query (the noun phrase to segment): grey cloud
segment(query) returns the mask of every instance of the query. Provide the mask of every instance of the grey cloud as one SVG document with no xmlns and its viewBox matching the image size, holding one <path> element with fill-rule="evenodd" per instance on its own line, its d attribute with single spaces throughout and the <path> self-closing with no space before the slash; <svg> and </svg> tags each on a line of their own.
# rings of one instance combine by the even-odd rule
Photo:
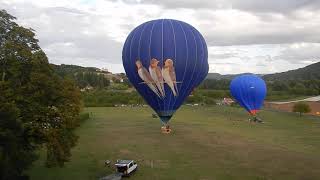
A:
<svg viewBox="0 0 320 180">
<path fill-rule="evenodd" d="M 269 1 L 261 0 L 231 0 L 227 1 L 223 0 L 207 0 L 199 2 L 198 0 L 174 0 L 176 1 L 168 0 L 141 0 L 140 3 L 147 3 L 160 5 L 166 8 L 172 8 L 170 9 L 180 8 L 203 9 L 236 9 L 244 11 L 255 12 L 269 12 L 286 13 L 300 9 L 320 9 L 320 2 L 317 0 L 267 0 Z M 124 1 L 132 3 L 135 1 L 129 0 Z"/>
<path fill-rule="evenodd" d="M 265 60 L 268 62 L 272 62 L 273 61 L 273 57 L 272 57 L 269 55 L 267 55 Z"/>
<path fill-rule="evenodd" d="M 204 36 L 209 46 L 221 46 L 240 45 L 263 44 L 282 44 L 302 42 L 316 43 L 320 43 L 320 11 L 309 12 L 309 11 L 304 14 L 313 14 L 307 17 L 302 13 L 291 13 L 295 16 L 284 16 L 271 13 L 261 13 L 255 14 L 238 11 L 232 12 L 223 12 L 218 13 L 214 11 L 204 9 L 195 12 L 194 15 L 197 20 L 198 27 Z M 228 13 L 234 14 L 228 17 Z M 226 21 L 222 21 L 225 17 Z"/>
<path fill-rule="evenodd" d="M 247 62 L 251 60 L 252 60 L 252 58 L 248 56 L 238 56 L 240 57 L 237 57 L 243 61 Z"/>
<path fill-rule="evenodd" d="M 63 58 L 64 57 L 76 58 L 79 57 L 87 59 L 103 59 L 108 60 L 109 63 L 121 63 L 121 50 L 122 44 L 108 39 L 107 37 L 101 36 L 97 36 L 93 37 L 83 36 L 76 39 L 66 39 L 62 42 L 51 42 L 48 46 L 43 46 L 47 53 L 49 57 Z"/>
<path fill-rule="evenodd" d="M 209 54 L 209 58 L 212 59 L 225 59 L 235 57 L 237 57 L 238 53 L 232 52 L 225 52 L 227 53 L 215 54 Z"/>
<path fill-rule="evenodd" d="M 96 62 L 103 61 L 110 63 L 121 63 L 121 56 L 122 44 L 114 40 L 106 33 L 102 31 L 99 31 L 100 25 L 99 18 L 94 15 L 75 9 L 62 7 L 40 8 L 31 4 L 26 4 L 24 10 L 25 11 L 18 11 L 9 7 L 5 9 L 19 18 L 20 16 L 24 17 L 23 24 L 32 24 L 32 28 L 36 30 L 37 37 L 42 48 L 46 53 L 51 61 L 60 62 L 60 59 L 68 59 L 72 61 L 86 59 L 87 62 L 91 60 Z M 75 64 L 82 63 L 79 62 Z"/>
<path fill-rule="evenodd" d="M 206 40 L 209 45 L 218 46 L 242 45 L 261 44 L 281 44 L 292 43 L 303 42 L 316 43 L 320 43 L 320 31 L 317 30 L 320 28 L 320 23 L 319 27 L 315 28 L 311 27 L 302 29 L 290 29 L 283 27 L 274 27 L 268 31 L 268 30 L 262 28 L 258 28 L 257 31 L 251 33 L 249 28 L 247 33 L 239 32 L 238 33 L 236 29 L 233 34 L 226 32 L 213 32 L 215 31 L 209 32 L 204 36 L 206 36 Z"/>
<path fill-rule="evenodd" d="M 302 42 L 320 43 L 320 22 L 320 17 L 313 19 L 303 19 L 297 14 L 293 13 L 296 17 L 290 17 L 286 16 L 279 19 L 274 13 L 254 12 L 247 14 L 257 18 L 258 23 L 243 22 L 243 20 L 232 17 L 235 25 L 247 24 L 248 27 L 229 27 L 230 24 L 224 24 L 220 16 L 214 13 L 213 9 L 199 9 L 193 14 L 197 21 L 199 30 L 202 32 L 209 46 L 251 45 L 252 44 L 282 44 Z M 77 31 L 84 31 L 87 29 L 92 29 L 91 23 L 98 21 L 101 17 L 81 11 L 75 8 L 55 7 L 41 9 L 31 4 L 25 3 L 22 11 L 15 10 L 10 6 L 6 7 L 14 14 L 20 17 L 24 17 L 24 21 L 32 25 L 34 29 L 41 29 L 42 35 L 41 37 L 50 34 L 48 29 L 63 31 L 67 28 L 72 29 L 73 32 L 64 32 L 70 37 L 66 37 L 61 32 L 57 32 L 60 38 L 67 39 L 78 36 Z M 289 0 L 279 1 L 272 0 L 263 2 L 249 0 L 239 1 L 232 0 L 233 6 L 250 8 L 257 7 L 261 4 L 272 9 L 271 7 L 278 8 L 283 6 L 294 7 L 312 7 L 316 10 L 320 1 L 300 1 L 294 0 L 289 2 Z M 180 5 L 195 9 L 199 6 L 208 7 L 212 4 L 214 6 L 218 6 L 222 9 L 227 7 L 226 2 L 221 0 L 209 1 L 210 0 L 200 2 L 196 1 L 184 1 L 180 0 L 176 1 L 154 1 L 142 0 L 140 4 L 149 3 L 153 3 L 165 5 L 172 4 L 171 8 L 176 8 Z M 133 17 L 130 14 L 122 23 L 119 23 L 119 27 L 127 32 L 134 28 Z M 41 43 L 45 45 L 54 38 L 41 38 Z M 144 16 L 152 19 L 150 14 L 144 12 L 146 11 L 139 11 Z M 130 0 L 123 2 L 132 3 L 137 3 L 137 1 Z M 37 22 L 39 19 L 44 18 L 43 22 Z M 50 23 L 47 28 L 46 23 Z M 41 15 L 47 15 L 43 18 Z"/>
<path fill-rule="evenodd" d="M 45 9 L 49 12 L 57 13 L 58 12 L 65 13 L 69 13 L 81 15 L 85 15 L 89 14 L 83 11 L 81 11 L 77 9 L 72 8 L 60 7 L 53 7 L 51 8 L 47 8 Z"/>
<path fill-rule="evenodd" d="M 239 63 L 225 62 L 213 62 L 209 64 L 216 65 L 239 65 Z"/>
<path fill-rule="evenodd" d="M 259 60 L 258 62 L 257 60 L 256 66 L 265 67 L 269 66 L 268 65 L 265 61 L 261 60 Z"/>
<path fill-rule="evenodd" d="M 263 0 L 233 0 L 232 2 L 234 8 L 246 11 L 257 12 L 271 12 L 284 13 L 288 13 L 288 12 L 300 9 L 318 9 L 320 8 L 320 4 L 318 0 L 271 0 L 267 1 Z"/>
<path fill-rule="evenodd" d="M 255 65 L 258 66 L 263 67 L 267 67 L 268 65 L 264 63 L 260 62 L 259 62 Z"/>
<path fill-rule="evenodd" d="M 256 60 L 262 61 L 269 62 L 267 63 L 274 61 L 273 57 L 269 55 L 264 55 L 266 56 L 256 56 L 252 58 L 254 59 L 258 59 Z"/>
<path fill-rule="evenodd" d="M 189 1 L 183 0 L 172 1 L 166 0 L 160 1 L 140 0 L 139 11 L 117 19 L 117 27 L 113 29 L 126 32 L 133 29 L 140 17 L 147 20 L 162 17 L 168 13 L 171 17 L 175 12 L 183 14 L 186 10 L 178 8 L 188 8 L 187 15 L 197 28 L 204 36 L 210 49 L 215 46 L 211 51 L 209 59 L 221 61 L 213 63 L 220 66 L 228 66 L 233 71 L 244 71 L 248 61 L 256 63 L 256 67 L 263 69 L 266 64 L 279 62 L 285 60 L 290 63 L 300 63 L 304 61 L 318 61 L 320 49 L 319 45 L 315 45 L 296 49 L 286 45 L 292 43 L 320 43 L 320 16 L 319 1 L 278 0 L 262 1 L 244 0 L 240 1 L 232 0 L 227 2 L 223 0 Z M 106 63 L 121 64 L 121 57 L 122 43 L 103 27 L 109 27 L 103 22 L 107 19 L 113 19 L 111 15 L 104 16 L 95 14 L 95 6 L 80 10 L 76 7 L 39 7 L 31 3 L 18 3 L 6 4 L 0 1 L 0 7 L 6 9 L 11 14 L 18 17 L 18 22 L 24 26 L 29 26 L 36 30 L 37 37 L 39 38 L 41 47 L 45 50 L 51 60 L 58 63 L 87 64 L 102 64 Z M 283 44 L 284 50 L 276 57 L 267 56 L 262 53 L 262 57 L 253 57 L 257 55 L 251 52 L 243 52 L 232 50 L 235 45 L 260 45 L 269 44 L 273 47 Z M 156 12 L 151 11 L 144 4 L 156 4 Z M 128 1 L 123 0 L 134 7 L 138 2 L 132 0 Z M 229 58 L 233 58 L 237 64 L 230 62 L 222 62 Z M 256 58 L 260 62 L 255 62 Z M 277 66 L 274 70 L 279 70 Z"/>
<path fill-rule="evenodd" d="M 283 60 L 287 61 L 291 63 L 296 63 L 298 64 L 306 62 L 304 61 L 316 62 L 320 61 L 320 44 L 298 44 L 296 45 L 287 46 L 284 50 L 283 49 L 280 53 L 280 55 L 274 57 L 274 59 L 279 60 Z"/>
</svg>

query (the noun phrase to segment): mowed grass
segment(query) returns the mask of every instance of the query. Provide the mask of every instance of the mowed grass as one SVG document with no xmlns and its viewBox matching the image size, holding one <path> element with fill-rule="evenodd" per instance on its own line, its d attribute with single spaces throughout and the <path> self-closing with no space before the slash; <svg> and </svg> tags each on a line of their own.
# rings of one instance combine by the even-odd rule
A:
<svg viewBox="0 0 320 180">
<path fill-rule="evenodd" d="M 192 107 L 182 106 L 171 120 L 172 134 L 160 134 L 160 124 L 158 119 L 152 118 L 150 108 L 139 108 L 86 108 L 85 111 L 92 112 L 93 117 L 83 123 L 77 131 L 79 137 L 79 143 L 72 151 L 71 161 L 63 168 L 45 168 L 43 158 L 35 163 L 33 168 L 29 172 L 31 179 L 40 180 L 55 180 L 71 179 L 75 180 L 96 179 L 112 173 L 114 169 L 104 167 L 104 161 L 108 159 L 114 163 L 116 159 L 135 159 L 138 163 L 140 169 L 129 179 L 146 180 L 156 180 L 160 179 L 167 180 L 175 179 L 188 180 L 241 179 L 288 179 L 292 180 L 297 179 L 320 179 L 320 118 L 311 116 L 300 117 L 292 113 L 283 113 L 268 111 L 262 111 L 259 116 L 266 122 L 262 124 L 249 123 L 247 114 L 240 108 L 216 106 L 210 107 Z"/>
</svg>

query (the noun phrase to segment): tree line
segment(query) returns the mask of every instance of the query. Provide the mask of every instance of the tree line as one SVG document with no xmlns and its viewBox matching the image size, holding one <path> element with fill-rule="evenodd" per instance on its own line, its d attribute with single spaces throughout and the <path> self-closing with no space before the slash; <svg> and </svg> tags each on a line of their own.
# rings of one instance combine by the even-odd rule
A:
<svg viewBox="0 0 320 180">
<path fill-rule="evenodd" d="M 92 91 L 86 92 L 82 92 L 82 98 L 85 106 L 114 106 L 118 104 L 138 104 L 145 103 L 140 96 L 133 88 L 130 92 L 126 91 L 130 86 L 121 85 L 121 88 L 117 88 L 117 84 L 112 86 L 111 90 L 100 89 L 96 89 Z M 293 99 L 298 97 L 305 96 L 320 95 L 320 80 L 296 80 L 298 81 L 289 80 L 287 81 L 267 81 L 267 85 L 268 91 L 266 99 L 272 101 L 276 100 L 280 100 Z M 224 79 L 218 80 L 210 79 L 206 79 L 200 86 L 194 90 L 190 96 L 186 99 L 185 103 L 201 103 L 209 105 L 213 105 L 222 99 L 226 97 L 232 98 L 231 93 L 230 95 L 229 87 L 231 80 Z M 120 90 L 122 91 L 115 91 Z"/>
<path fill-rule="evenodd" d="M 143 98 L 139 95 L 137 91 L 130 91 L 130 92 L 122 90 L 112 90 L 100 89 L 96 89 L 91 91 L 82 92 L 82 99 L 85 106 L 90 107 L 113 107 L 119 105 L 137 105 L 146 104 Z M 200 90 L 196 90 L 186 99 L 185 104 L 193 104 L 195 103 L 211 105 L 215 105 L 218 100 L 224 97 L 230 97 L 229 91 L 219 90 Z"/>
<path fill-rule="evenodd" d="M 299 80 L 280 80 L 282 81 L 274 80 L 270 80 L 266 81 L 266 83 L 268 90 L 268 94 L 270 95 L 275 94 L 288 93 L 294 95 L 300 96 L 303 95 L 307 96 L 312 95 L 319 95 L 320 93 L 320 79 L 305 80 L 301 80 L 297 79 Z M 200 85 L 199 89 L 206 89 L 225 90 L 229 90 L 229 87 L 231 80 L 225 79 L 218 80 L 212 79 L 207 79 Z"/>
<path fill-rule="evenodd" d="M 63 65 L 50 65 L 54 68 L 55 73 L 64 78 L 68 78 L 74 81 L 79 88 L 84 88 L 88 87 L 97 88 L 105 88 L 109 86 L 110 84 L 110 80 L 106 77 L 104 73 L 99 73 L 97 68 L 90 67 L 86 67 L 86 68 L 74 65 L 65 65 L 61 64 Z"/>
</svg>

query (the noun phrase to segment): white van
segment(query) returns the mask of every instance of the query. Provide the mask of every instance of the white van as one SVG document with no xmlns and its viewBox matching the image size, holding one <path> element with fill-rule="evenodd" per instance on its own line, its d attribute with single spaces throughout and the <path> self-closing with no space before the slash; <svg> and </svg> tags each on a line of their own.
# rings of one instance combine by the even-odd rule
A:
<svg viewBox="0 0 320 180">
<path fill-rule="evenodd" d="M 132 172 L 136 171 L 136 170 L 138 166 L 133 160 L 117 160 L 116 164 L 115 165 L 117 169 L 117 170 L 120 174 L 121 172 L 123 176 L 130 176 Z"/>
</svg>

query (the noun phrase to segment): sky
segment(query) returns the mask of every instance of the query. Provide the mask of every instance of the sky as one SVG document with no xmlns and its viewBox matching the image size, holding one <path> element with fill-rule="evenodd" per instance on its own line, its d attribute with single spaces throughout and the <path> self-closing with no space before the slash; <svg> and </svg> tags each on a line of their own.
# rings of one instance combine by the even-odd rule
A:
<svg viewBox="0 0 320 180">
<path fill-rule="evenodd" d="M 71 64 L 92 67 L 105 68 L 114 73 L 124 72 L 121 55 L 124 42 L 131 30 L 146 21 L 163 18 L 180 20 L 189 23 L 200 31 L 207 42 L 209 56 L 208 60 L 211 73 L 234 74 L 248 72 L 252 73 L 265 74 L 285 71 L 302 67 L 320 61 L 320 0 L 314 0 L 176 0 L 70 0 L 0 0 L 0 9 L 4 9 L 17 18 L 16 22 L 21 25 L 35 30 L 40 45 L 47 55 L 51 64 Z"/>
</svg>

